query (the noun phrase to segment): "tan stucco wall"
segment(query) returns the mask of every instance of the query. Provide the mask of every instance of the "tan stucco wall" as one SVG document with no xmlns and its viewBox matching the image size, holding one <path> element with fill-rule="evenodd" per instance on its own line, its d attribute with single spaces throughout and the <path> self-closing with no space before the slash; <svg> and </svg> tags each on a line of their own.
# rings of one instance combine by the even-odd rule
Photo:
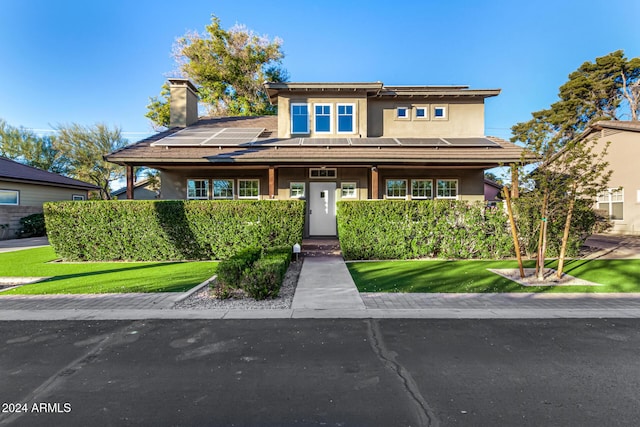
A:
<svg viewBox="0 0 640 427">
<path fill-rule="evenodd" d="M 610 188 L 622 187 L 624 191 L 623 214 L 623 220 L 613 220 L 614 227 L 611 231 L 615 233 L 640 234 L 640 174 L 637 161 L 640 157 L 640 132 L 616 131 L 606 131 L 604 136 L 599 135 L 599 145 L 602 149 L 607 142 L 611 142 L 608 150 L 606 159 L 609 163 L 609 168 L 613 171 L 609 184 Z"/>
<path fill-rule="evenodd" d="M 484 136 L 484 104 L 482 99 L 475 101 L 467 101 L 443 98 L 442 100 L 425 102 L 417 99 L 404 100 L 400 99 L 390 100 L 370 99 L 368 105 L 368 137 L 475 137 Z M 435 106 L 444 106 L 447 110 L 447 117 L 443 119 L 434 118 L 433 111 Z M 396 119 L 396 109 L 401 106 L 409 108 L 409 119 Z M 428 119 L 415 118 L 415 107 L 426 107 L 429 114 Z"/>
<path fill-rule="evenodd" d="M 42 185 L 19 183 L 0 180 L 0 189 L 7 190 L 19 190 L 19 206 L 37 206 L 42 207 L 43 202 L 52 201 L 71 201 L 73 195 L 81 195 L 87 198 L 87 191 L 83 190 L 64 188 Z"/>
<path fill-rule="evenodd" d="M 366 136 L 367 128 L 367 100 L 364 93 L 351 93 L 343 95 L 333 95 L 329 96 L 311 92 L 307 96 L 303 97 L 299 96 L 279 95 L 278 100 L 278 138 L 291 138 L 291 104 L 300 103 L 307 103 L 309 106 L 309 116 L 310 120 L 309 127 L 310 131 L 309 135 L 299 134 L 292 135 L 295 137 L 343 137 L 341 138 L 351 137 Z M 333 120 L 332 127 L 333 132 L 316 134 L 313 128 L 314 104 L 331 104 Z M 337 104 L 354 104 L 355 108 L 355 121 L 353 133 L 337 133 Z"/>
</svg>

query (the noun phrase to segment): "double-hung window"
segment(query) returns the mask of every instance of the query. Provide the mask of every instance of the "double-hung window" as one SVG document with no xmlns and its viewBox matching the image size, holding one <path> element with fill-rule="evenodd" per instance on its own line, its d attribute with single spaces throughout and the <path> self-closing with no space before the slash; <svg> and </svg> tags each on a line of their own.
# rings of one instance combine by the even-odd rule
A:
<svg viewBox="0 0 640 427">
<path fill-rule="evenodd" d="M 218 179 L 213 181 L 213 199 L 234 199 L 234 194 L 233 190 L 234 186 L 234 181 L 232 180 L 223 179 L 223 180 Z"/>
<path fill-rule="evenodd" d="M 0 190 L 0 205 L 19 205 L 19 191 L 15 190 Z"/>
<path fill-rule="evenodd" d="M 309 134 L 309 108 L 307 104 L 293 103 L 291 106 L 291 134 Z"/>
<path fill-rule="evenodd" d="M 331 133 L 331 104 L 314 104 L 315 120 L 315 124 L 314 131 L 317 133 Z"/>
<path fill-rule="evenodd" d="M 209 179 L 188 179 L 187 182 L 187 199 L 194 200 L 204 200 L 209 199 Z"/>
<path fill-rule="evenodd" d="M 387 179 L 386 182 L 387 198 L 394 199 L 402 198 L 402 199 L 406 198 L 407 194 L 407 180 L 403 179 Z"/>
<path fill-rule="evenodd" d="M 601 193 L 598 196 L 598 209 L 605 212 L 611 220 L 623 220 L 624 193 L 622 189 L 615 188 Z"/>
<path fill-rule="evenodd" d="M 437 179 L 437 198 L 442 199 L 457 199 L 458 193 L 458 180 L 452 179 Z"/>
<path fill-rule="evenodd" d="M 341 198 L 353 198 L 353 199 L 357 198 L 357 187 L 355 182 L 343 182 L 341 185 Z"/>
<path fill-rule="evenodd" d="M 238 199 L 259 199 L 259 179 L 252 179 L 244 180 L 240 179 L 238 182 Z"/>
<path fill-rule="evenodd" d="M 354 133 L 355 126 L 354 125 L 354 104 L 337 104 L 337 117 L 338 133 Z"/>
<path fill-rule="evenodd" d="M 290 185 L 290 197 L 293 198 L 304 198 L 305 196 L 305 183 L 303 182 L 291 182 Z"/>
<path fill-rule="evenodd" d="M 412 199 L 432 199 L 433 195 L 432 180 L 422 180 L 418 179 L 411 181 L 411 195 Z"/>
</svg>

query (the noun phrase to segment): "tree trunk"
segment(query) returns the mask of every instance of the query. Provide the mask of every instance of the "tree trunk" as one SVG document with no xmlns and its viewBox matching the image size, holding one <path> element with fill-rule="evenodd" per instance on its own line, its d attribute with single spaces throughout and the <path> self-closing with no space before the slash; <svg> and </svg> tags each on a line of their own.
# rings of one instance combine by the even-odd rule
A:
<svg viewBox="0 0 640 427">
<path fill-rule="evenodd" d="M 525 277 L 521 254 L 517 230 L 513 214 L 512 208 L 509 188 L 506 186 L 503 187 L 503 193 L 505 197 L 508 213 L 516 255 L 519 267 L 520 277 L 523 278 Z"/>
<path fill-rule="evenodd" d="M 547 189 L 544 194 L 543 198 L 543 202 L 541 210 L 541 223 L 538 246 L 538 254 L 536 262 L 536 277 L 540 280 L 544 280 L 544 266 L 547 242 L 547 221 L 549 197 L 549 190 Z"/>
<path fill-rule="evenodd" d="M 569 202 L 568 210 L 566 219 L 565 224 L 562 242 L 561 248 L 558 261 L 557 273 L 557 277 L 561 278 L 563 274 L 564 263 L 565 259 L 566 249 L 568 242 L 572 217 L 575 205 L 575 196 L 576 184 L 574 183 L 572 191 L 572 196 Z"/>
</svg>

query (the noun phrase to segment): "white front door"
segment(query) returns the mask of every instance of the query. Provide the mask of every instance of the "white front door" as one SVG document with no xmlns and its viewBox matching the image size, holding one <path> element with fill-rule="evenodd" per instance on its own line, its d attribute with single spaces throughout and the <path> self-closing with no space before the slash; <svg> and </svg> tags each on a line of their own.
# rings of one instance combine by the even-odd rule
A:
<svg viewBox="0 0 640 427">
<path fill-rule="evenodd" d="M 309 233 L 313 236 L 337 236 L 336 223 L 336 183 L 326 182 L 312 182 L 309 186 Z"/>
</svg>

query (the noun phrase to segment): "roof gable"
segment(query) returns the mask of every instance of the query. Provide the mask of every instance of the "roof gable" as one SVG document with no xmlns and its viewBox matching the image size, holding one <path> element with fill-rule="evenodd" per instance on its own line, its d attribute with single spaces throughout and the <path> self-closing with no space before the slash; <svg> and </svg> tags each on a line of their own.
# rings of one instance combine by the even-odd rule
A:
<svg viewBox="0 0 640 427">
<path fill-rule="evenodd" d="M 49 185 L 76 188 L 88 190 L 99 189 L 95 185 L 74 179 L 33 167 L 25 165 L 10 159 L 4 157 L 0 157 L 0 179 L 4 179 L 14 181 L 40 183 L 45 185 Z"/>
</svg>

